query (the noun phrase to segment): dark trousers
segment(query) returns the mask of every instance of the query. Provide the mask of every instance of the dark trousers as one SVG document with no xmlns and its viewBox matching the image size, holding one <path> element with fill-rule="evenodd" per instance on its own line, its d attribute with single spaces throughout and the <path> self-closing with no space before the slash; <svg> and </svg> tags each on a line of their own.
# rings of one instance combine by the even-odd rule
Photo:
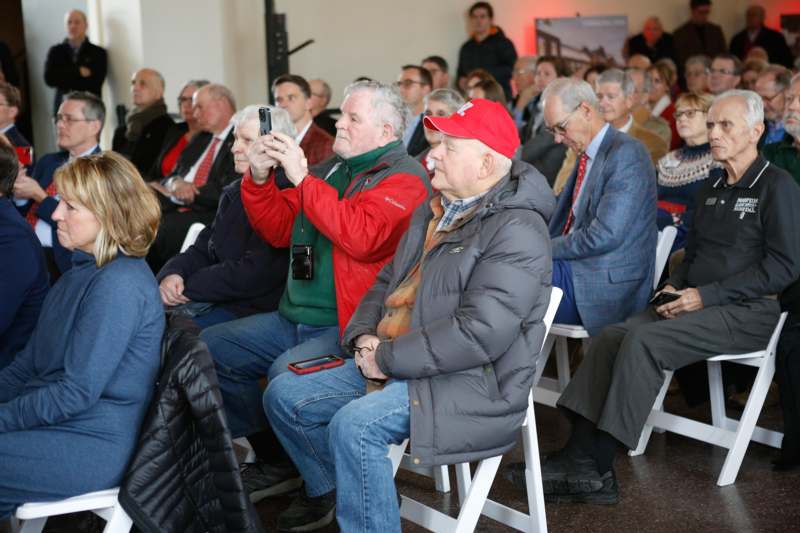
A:
<svg viewBox="0 0 800 533">
<path fill-rule="evenodd" d="M 782 456 L 787 460 L 800 460 L 800 314 L 790 314 L 785 325 L 779 342 L 776 361 L 776 371 L 775 378 L 779 386 L 781 407 L 783 411 L 784 425 L 784 436 L 782 444 Z"/>
<path fill-rule="evenodd" d="M 620 324 L 608 326 L 593 340 L 589 351 L 557 404 L 574 412 L 595 423 L 597 428 L 610 434 L 628 448 L 633 449 L 637 446 L 640 434 L 664 380 L 663 370 L 674 370 L 715 355 L 726 353 L 744 353 L 764 349 L 777 322 L 780 311 L 777 300 L 760 299 L 740 303 L 711 307 L 670 319 L 663 319 L 651 307 Z"/>
</svg>

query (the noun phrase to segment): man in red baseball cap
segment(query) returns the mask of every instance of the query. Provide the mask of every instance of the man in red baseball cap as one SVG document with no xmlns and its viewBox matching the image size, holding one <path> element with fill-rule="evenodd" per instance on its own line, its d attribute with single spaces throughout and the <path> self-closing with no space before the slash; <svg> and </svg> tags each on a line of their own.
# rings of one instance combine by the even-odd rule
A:
<svg viewBox="0 0 800 533">
<path fill-rule="evenodd" d="M 417 208 L 391 263 L 386 265 L 354 313 L 342 337 L 344 350 L 355 356 L 336 368 L 303 375 L 285 373 L 272 380 L 265 395 L 266 414 L 307 483 L 307 493 L 312 497 L 336 491 L 336 513 L 341 531 L 400 531 L 400 518 L 391 464 L 386 459 L 387 445 L 409 439 L 413 463 L 424 466 L 473 461 L 501 454 L 513 448 L 526 412 L 535 366 L 531 352 L 543 344 L 545 329 L 542 321 L 551 293 L 551 258 L 547 222 L 556 202 L 544 177 L 529 164 L 511 160 L 520 142 L 509 111 L 497 103 L 475 98 L 449 117 L 425 117 L 425 126 L 444 133 L 444 141 L 429 153 L 436 166 L 433 183 L 441 192 Z"/>
</svg>

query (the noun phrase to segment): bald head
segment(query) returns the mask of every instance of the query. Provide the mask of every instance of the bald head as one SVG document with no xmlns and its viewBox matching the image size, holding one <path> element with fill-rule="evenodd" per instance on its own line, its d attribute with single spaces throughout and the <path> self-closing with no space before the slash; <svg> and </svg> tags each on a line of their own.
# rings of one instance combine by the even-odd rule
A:
<svg viewBox="0 0 800 533">
<path fill-rule="evenodd" d="M 65 23 L 68 39 L 74 44 L 78 44 L 84 40 L 85 38 L 88 25 L 87 21 L 86 14 L 79 10 L 75 9 L 68 12 L 65 17 Z"/>
<path fill-rule="evenodd" d="M 201 129 L 216 134 L 221 132 L 226 128 L 236 109 L 235 101 L 233 95 L 229 89 L 223 85 L 212 83 L 199 88 L 193 95 L 193 108 L 194 116 Z"/>
<path fill-rule="evenodd" d="M 653 46 L 663 35 L 663 27 L 658 17 L 650 17 L 645 20 L 643 28 L 643 35 L 648 45 Z"/>
<path fill-rule="evenodd" d="M 144 68 L 135 72 L 131 80 L 131 91 L 134 105 L 139 108 L 143 108 L 148 107 L 162 100 L 164 92 L 165 84 L 163 77 L 158 71 L 148 68 Z"/>
</svg>

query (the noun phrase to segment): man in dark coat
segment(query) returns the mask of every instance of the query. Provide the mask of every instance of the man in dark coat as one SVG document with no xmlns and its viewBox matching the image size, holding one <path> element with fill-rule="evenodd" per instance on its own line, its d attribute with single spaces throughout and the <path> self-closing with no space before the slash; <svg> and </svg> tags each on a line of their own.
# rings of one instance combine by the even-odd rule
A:
<svg viewBox="0 0 800 533">
<path fill-rule="evenodd" d="M 682 77 L 686 60 L 695 55 L 704 54 L 710 57 L 714 57 L 727 52 L 727 47 L 721 26 L 709 22 L 711 11 L 711 0 L 691 0 L 690 4 L 691 12 L 690 20 L 678 28 L 673 33 L 673 42 L 676 64 Z"/>
<path fill-rule="evenodd" d="M 153 69 L 145 68 L 137 71 L 131 81 L 131 91 L 134 107 L 127 115 L 125 124 L 119 125 L 115 131 L 112 146 L 113 150 L 127 157 L 144 177 L 151 170 L 161 150 L 166 134 L 174 122 L 167 112 L 167 108 L 163 98 L 165 83 L 161 74 Z"/>
<path fill-rule="evenodd" d="M 746 27 L 732 38 L 730 45 L 730 52 L 744 61 L 749 51 L 755 47 L 761 47 L 767 52 L 770 63 L 783 65 L 788 68 L 793 68 L 793 56 L 783 34 L 764 25 L 766 12 L 762 6 L 752 5 L 746 10 Z"/>
<path fill-rule="evenodd" d="M 493 7 L 487 2 L 475 2 L 468 11 L 473 30 L 472 37 L 461 46 L 457 72 L 458 86 L 466 94 L 467 75 L 474 69 L 482 68 L 488 71 L 503 88 L 507 99 L 511 98 L 511 92 L 510 81 L 517 55 L 513 42 L 506 37 L 501 29 L 493 24 Z"/>
<path fill-rule="evenodd" d="M 85 13 L 79 10 L 71 10 L 66 17 L 67 38 L 60 44 L 51 47 L 47 55 L 44 78 L 47 85 L 56 89 L 53 111 L 57 113 L 58 109 L 65 94 L 71 91 L 87 91 L 101 97 L 101 88 L 107 72 L 107 57 L 106 50 L 89 42 L 86 33 L 88 25 Z"/>
<path fill-rule="evenodd" d="M 663 31 L 662 25 L 658 17 L 650 17 L 645 21 L 642 33 L 633 36 L 628 40 L 627 47 L 628 57 L 638 54 L 646 56 L 654 63 L 663 58 L 668 58 L 674 61 L 675 57 L 673 45 L 673 36 Z"/>
<path fill-rule="evenodd" d="M 527 163 L 510 161 L 519 145 L 518 131 L 508 111 L 501 104 L 475 98 L 449 117 L 424 117 L 425 126 L 443 133 L 445 139 L 428 154 L 436 163 L 432 184 L 440 193 L 418 207 L 392 261 L 384 267 L 356 310 L 342 337 L 342 347 L 356 356 L 337 368 L 306 375 L 282 374 L 271 381 L 264 397 L 265 410 L 274 430 L 305 480 L 305 506 L 293 506 L 286 513 L 298 514 L 305 507 L 308 522 L 335 512 L 341 531 L 400 531 L 400 519 L 392 469 L 386 458 L 387 445 L 409 439 L 414 464 L 429 465 L 476 461 L 505 453 L 515 445 L 525 414 L 537 358 L 530 350 L 541 345 L 546 330 L 542 320 L 550 299 L 551 259 L 547 222 L 556 202 L 543 176 Z"/>
</svg>

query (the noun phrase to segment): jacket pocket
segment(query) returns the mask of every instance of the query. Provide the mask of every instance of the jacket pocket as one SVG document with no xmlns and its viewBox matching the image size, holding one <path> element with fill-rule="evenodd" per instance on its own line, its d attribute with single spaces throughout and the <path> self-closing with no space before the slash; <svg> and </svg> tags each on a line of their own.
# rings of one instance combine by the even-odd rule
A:
<svg viewBox="0 0 800 533">
<path fill-rule="evenodd" d="M 628 266 L 609 269 L 608 273 L 610 282 L 615 283 L 619 283 L 631 281 L 636 281 L 644 279 L 646 275 L 642 270 L 641 266 L 633 265 L 632 266 Z"/>
<path fill-rule="evenodd" d="M 483 378 L 487 389 L 488 395 L 491 400 L 497 400 L 501 399 L 497 377 L 492 364 L 487 364 L 483 366 Z"/>
</svg>

